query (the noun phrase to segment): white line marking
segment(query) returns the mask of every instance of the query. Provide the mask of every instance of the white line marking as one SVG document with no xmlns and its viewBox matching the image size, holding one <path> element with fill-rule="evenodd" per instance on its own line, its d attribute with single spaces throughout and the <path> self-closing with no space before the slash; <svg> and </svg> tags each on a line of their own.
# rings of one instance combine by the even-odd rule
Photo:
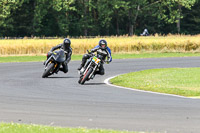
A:
<svg viewBox="0 0 200 133">
<path fill-rule="evenodd" d="M 119 88 L 128 90 L 141 92 L 148 93 L 156 94 L 161 95 L 171 96 L 176 97 L 188 99 L 198 99 L 200 98 L 191 97 L 187 97 L 171 94 L 162 93 L 149 91 L 142 90 L 131 88 L 119 86 L 115 85 L 110 83 L 109 80 L 118 76 L 120 75 L 115 75 L 117 76 L 110 77 L 104 80 L 104 83 L 110 86 Z"/>
</svg>

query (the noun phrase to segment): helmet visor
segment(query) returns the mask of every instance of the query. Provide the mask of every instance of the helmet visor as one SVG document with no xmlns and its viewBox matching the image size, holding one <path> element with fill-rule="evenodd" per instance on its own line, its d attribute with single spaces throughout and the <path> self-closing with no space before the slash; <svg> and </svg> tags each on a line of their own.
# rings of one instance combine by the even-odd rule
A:
<svg viewBox="0 0 200 133">
<path fill-rule="evenodd" d="M 67 50 L 69 48 L 70 44 L 64 44 L 63 46 L 64 50 Z"/>
<path fill-rule="evenodd" d="M 101 47 L 104 48 L 107 46 L 104 44 L 102 44 Z"/>
</svg>

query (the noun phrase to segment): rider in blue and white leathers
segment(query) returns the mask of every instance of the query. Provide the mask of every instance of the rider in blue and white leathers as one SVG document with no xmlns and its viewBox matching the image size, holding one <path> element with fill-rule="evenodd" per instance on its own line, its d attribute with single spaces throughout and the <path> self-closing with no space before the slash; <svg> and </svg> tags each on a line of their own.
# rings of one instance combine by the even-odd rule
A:
<svg viewBox="0 0 200 133">
<path fill-rule="evenodd" d="M 88 58 L 89 59 L 91 56 L 92 58 L 92 53 L 96 52 L 98 53 L 102 53 L 102 55 L 104 55 L 102 59 L 103 59 L 104 62 L 109 63 L 112 61 L 111 50 L 108 46 L 107 48 L 107 44 L 106 40 L 103 39 L 99 41 L 99 45 L 98 45 L 92 49 L 91 49 L 89 54 L 87 54 L 83 55 L 82 60 L 82 62 L 79 68 L 77 69 L 80 70 L 81 70 L 83 66 L 84 68 L 84 66 Z M 98 70 L 95 74 L 97 74 L 104 75 L 105 73 L 104 66 L 103 68 L 103 63 L 102 63 L 99 68 L 99 72 Z M 107 61 L 106 59 L 107 56 Z"/>
</svg>

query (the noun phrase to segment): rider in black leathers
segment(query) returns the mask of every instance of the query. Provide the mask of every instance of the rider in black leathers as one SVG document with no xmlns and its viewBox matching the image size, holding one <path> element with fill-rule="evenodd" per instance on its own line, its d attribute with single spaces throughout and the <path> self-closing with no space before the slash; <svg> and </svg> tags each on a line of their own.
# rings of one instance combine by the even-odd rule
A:
<svg viewBox="0 0 200 133">
<path fill-rule="evenodd" d="M 99 53 L 97 52 L 102 53 L 104 53 L 103 61 L 107 63 L 110 63 L 112 60 L 111 51 L 109 47 L 107 47 L 107 43 L 106 40 L 103 39 L 99 41 L 99 46 L 98 44 L 95 48 L 91 49 L 89 54 L 87 54 L 83 55 L 81 64 L 78 69 L 79 70 L 81 70 L 84 66 L 87 60 L 88 59 L 93 55 L 91 54 L 95 52 Z M 98 71 L 94 74 L 98 74 L 103 75 L 105 74 L 104 66 L 103 68 L 103 62 L 100 66 L 99 71 Z M 106 58 L 107 56 L 107 60 L 105 60 Z"/>
<path fill-rule="evenodd" d="M 70 39 L 66 38 L 67 39 L 64 39 L 63 43 L 58 45 L 54 47 L 52 47 L 52 49 L 48 52 L 47 57 L 48 58 L 49 58 L 54 50 L 59 49 L 63 49 L 65 51 L 66 55 L 66 59 L 62 64 L 63 67 L 61 68 L 59 68 L 59 70 L 64 72 L 65 73 L 69 72 L 68 71 L 68 65 L 67 65 L 71 59 L 72 52 L 72 48 L 70 47 L 71 43 Z"/>
</svg>

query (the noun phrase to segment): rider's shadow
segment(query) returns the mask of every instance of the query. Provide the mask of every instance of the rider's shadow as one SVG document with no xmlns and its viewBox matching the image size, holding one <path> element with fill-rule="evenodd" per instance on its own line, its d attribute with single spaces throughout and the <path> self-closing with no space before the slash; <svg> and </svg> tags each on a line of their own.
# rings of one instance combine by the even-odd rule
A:
<svg viewBox="0 0 200 133">
<path fill-rule="evenodd" d="M 60 79 L 58 78 L 62 79 L 63 78 L 67 79 L 74 78 L 78 78 L 76 77 L 46 77 L 46 79 Z"/>
<path fill-rule="evenodd" d="M 84 83 L 84 85 L 105 85 L 105 83 Z"/>
</svg>

